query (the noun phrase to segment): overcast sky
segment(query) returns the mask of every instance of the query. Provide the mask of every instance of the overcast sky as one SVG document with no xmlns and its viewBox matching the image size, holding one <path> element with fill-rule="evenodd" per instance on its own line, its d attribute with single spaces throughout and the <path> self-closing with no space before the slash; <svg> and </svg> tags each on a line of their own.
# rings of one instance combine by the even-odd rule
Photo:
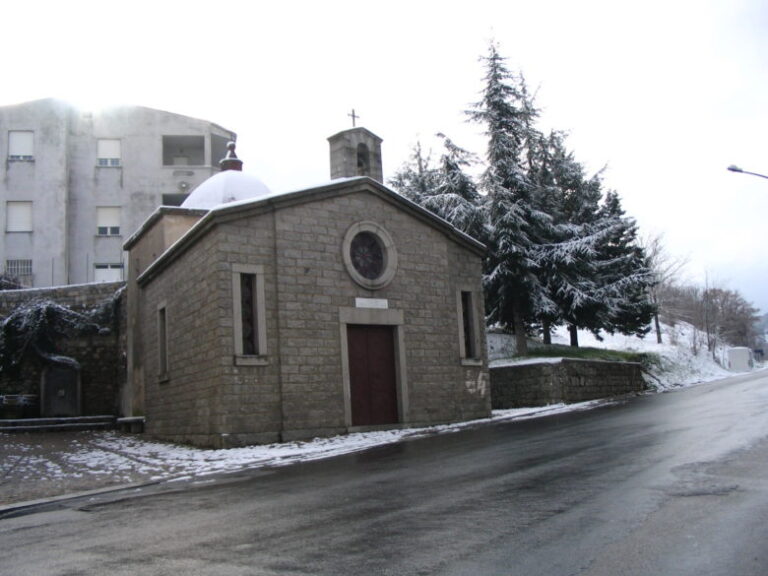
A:
<svg viewBox="0 0 768 576">
<path fill-rule="evenodd" d="M 495 38 L 511 69 L 523 72 L 543 111 L 539 127 L 568 130 L 570 148 L 592 172 L 606 166 L 605 185 L 619 191 L 628 214 L 636 218 L 643 234 L 663 234 L 668 252 L 689 259 L 687 274 L 691 282 L 708 281 L 738 290 L 763 311 L 768 311 L 768 241 L 765 234 L 768 211 L 768 180 L 726 171 L 728 164 L 768 174 L 768 4 L 763 0 L 650 0 L 642 3 L 613 0 L 398 1 L 197 1 L 28 1 L 4 4 L 0 51 L 3 55 L 0 106 L 48 96 L 63 98 L 85 107 L 125 104 L 149 106 L 210 120 L 238 133 L 238 153 L 245 163 L 244 170 L 258 175 L 274 192 L 310 186 L 329 179 L 327 136 L 352 126 L 348 113 L 354 107 L 363 125 L 383 138 L 385 180 L 406 160 L 417 140 L 429 148 L 441 130 L 460 145 L 483 155 L 482 128 L 468 124 L 463 111 L 480 96 L 483 71 L 478 58 L 486 53 L 489 41 Z"/>
</svg>

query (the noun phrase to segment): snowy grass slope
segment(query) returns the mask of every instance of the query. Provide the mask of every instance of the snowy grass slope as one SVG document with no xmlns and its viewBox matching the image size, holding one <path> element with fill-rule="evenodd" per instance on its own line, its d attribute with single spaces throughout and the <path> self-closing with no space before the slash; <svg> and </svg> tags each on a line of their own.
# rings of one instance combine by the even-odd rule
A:
<svg viewBox="0 0 768 576">
<path fill-rule="evenodd" d="M 727 377 L 735 374 L 724 368 L 713 359 L 713 355 L 702 344 L 702 335 L 689 324 L 681 323 L 674 326 L 662 325 L 662 344 L 657 344 L 655 331 L 643 337 L 604 334 L 600 341 L 590 331 L 579 330 L 579 345 L 583 348 L 607 349 L 655 355 L 659 360 L 658 365 L 652 367 L 648 383 L 660 390 L 682 387 Z M 513 359 L 514 350 L 513 337 L 501 334 L 489 334 L 489 355 L 492 366 L 514 363 L 549 362 L 557 362 L 557 358 L 535 358 L 535 342 L 529 358 Z M 567 346 L 571 340 L 566 327 L 559 327 L 552 333 L 552 343 Z M 722 358 L 722 350 L 717 349 L 715 355 Z"/>
<path fill-rule="evenodd" d="M 712 353 L 706 350 L 706 345 L 702 345 L 702 335 L 689 324 L 680 323 L 674 326 L 662 325 L 662 344 L 657 344 L 655 331 L 642 338 L 620 335 L 605 335 L 603 342 L 598 341 L 591 333 L 582 331 L 578 334 L 580 345 L 629 351 L 656 354 L 661 363 L 651 370 L 650 384 L 660 390 L 682 387 L 732 376 L 734 373 L 724 368 L 713 359 Z M 555 342 L 567 344 L 569 340 L 567 330 L 563 329 L 558 331 Z M 722 351 L 718 348 L 715 352 L 717 357 L 722 357 Z"/>
</svg>

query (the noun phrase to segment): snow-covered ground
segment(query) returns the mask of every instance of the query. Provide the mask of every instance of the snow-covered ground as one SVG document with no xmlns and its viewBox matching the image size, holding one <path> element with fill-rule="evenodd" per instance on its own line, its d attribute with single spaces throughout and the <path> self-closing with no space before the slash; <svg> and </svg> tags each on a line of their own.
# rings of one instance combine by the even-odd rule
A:
<svg viewBox="0 0 768 576">
<path fill-rule="evenodd" d="M 22 434 L 0 434 L 0 514 L 8 505 L 12 508 L 22 502 L 105 489 L 163 481 L 170 482 L 186 480 L 201 481 L 213 474 L 231 473 L 243 470 L 279 466 L 336 456 L 434 434 L 444 434 L 494 421 L 517 420 L 568 411 L 584 410 L 605 402 L 595 401 L 572 405 L 556 405 L 545 407 L 496 411 L 491 418 L 449 425 L 351 434 L 329 438 L 319 438 L 306 442 L 296 442 L 220 450 L 207 450 L 146 440 L 141 437 L 113 432 L 85 432 Z"/>
<path fill-rule="evenodd" d="M 253 468 L 281 466 L 297 462 L 320 459 L 402 441 L 427 435 L 449 433 L 488 422 L 531 418 L 561 412 L 588 409 L 605 402 L 598 401 L 577 404 L 495 411 L 490 419 L 426 428 L 357 433 L 329 438 L 320 438 L 307 442 L 297 442 L 223 450 L 205 450 L 145 440 L 141 437 L 108 432 L 76 434 L 61 440 L 63 444 L 52 450 L 41 442 L 30 442 L 22 436 L 0 435 L 0 450 L 4 472 L 0 482 L 0 504 L 30 498 L 29 493 L 3 494 L 2 486 L 35 484 L 48 487 L 39 493 L 46 496 L 117 484 L 195 478 Z M 654 333 L 643 339 L 621 336 L 608 336 L 601 342 L 585 331 L 579 334 L 580 345 L 585 346 L 656 353 L 662 358 L 662 367 L 653 374 L 657 388 L 661 390 L 719 379 L 734 374 L 719 366 L 705 350 L 693 354 L 691 344 L 695 335 L 689 326 L 682 325 L 674 328 L 664 327 L 663 344 L 657 344 Z M 553 334 L 553 343 L 568 344 L 568 335 L 564 329 Z M 491 353 L 497 363 L 501 353 L 497 349 Z"/>
<path fill-rule="evenodd" d="M 237 471 L 245 468 L 272 467 L 336 456 L 427 435 L 449 433 L 487 422 L 530 418 L 542 415 L 591 408 L 599 402 L 585 402 L 575 405 L 558 405 L 545 407 L 496 411 L 492 418 L 463 423 L 422 428 L 356 433 L 328 438 L 319 438 L 306 442 L 294 442 L 218 450 L 205 450 L 143 440 L 139 437 L 113 434 L 103 436 L 97 442 L 104 450 L 90 450 L 72 455 L 72 459 L 81 466 L 95 473 L 109 473 L 126 466 L 126 458 L 130 459 L 129 467 L 139 466 L 142 473 L 149 474 L 150 481 L 171 477 L 178 478 L 199 477 L 217 473 Z"/>
<path fill-rule="evenodd" d="M 674 326 L 662 325 L 662 344 L 657 344 L 656 333 L 652 332 L 641 338 L 619 335 L 605 335 L 603 342 L 598 341 L 590 332 L 579 331 L 579 344 L 582 346 L 658 354 L 661 360 L 661 366 L 653 371 L 652 375 L 656 380 L 649 383 L 661 390 L 686 386 L 733 376 L 734 372 L 725 369 L 714 360 L 712 354 L 706 350 L 706 344 L 702 342 L 703 334 L 697 333 L 691 325 L 681 323 Z M 553 343 L 568 344 L 569 338 L 566 328 L 561 328 L 553 338 Z M 718 349 L 715 353 L 720 357 L 723 353 Z M 692 352 L 696 343 L 697 353 Z"/>
<path fill-rule="evenodd" d="M 660 359 L 660 366 L 654 368 L 648 382 L 658 390 L 665 390 L 723 378 L 734 375 L 715 361 L 702 342 L 703 335 L 688 324 L 681 323 L 675 326 L 662 325 L 662 344 L 658 344 L 654 331 L 641 338 L 630 336 L 604 334 L 601 342 L 588 331 L 580 330 L 578 338 L 580 347 L 587 347 L 657 354 Z M 511 336 L 493 335 L 489 338 L 491 365 L 495 366 L 519 363 L 542 362 L 558 362 L 559 358 L 528 358 L 521 360 L 505 359 L 514 343 Z M 552 334 L 552 344 L 569 345 L 570 338 L 566 327 L 558 327 Z M 716 355 L 721 358 L 724 352 L 718 348 Z M 697 354 L 692 351 L 697 348 Z"/>
</svg>

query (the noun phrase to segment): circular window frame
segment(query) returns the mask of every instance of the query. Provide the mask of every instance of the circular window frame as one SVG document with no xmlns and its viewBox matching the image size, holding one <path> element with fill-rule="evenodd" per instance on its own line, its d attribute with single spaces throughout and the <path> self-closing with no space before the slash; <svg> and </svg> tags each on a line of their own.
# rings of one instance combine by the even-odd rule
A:
<svg viewBox="0 0 768 576">
<path fill-rule="evenodd" d="M 348 273 L 357 284 L 369 290 L 376 290 L 386 287 L 393 279 L 397 270 L 397 253 L 391 235 L 380 225 L 371 221 L 362 221 L 352 225 L 345 234 L 342 246 L 342 257 Z M 377 278 L 371 279 L 364 277 L 355 267 L 351 255 L 351 247 L 353 239 L 359 234 L 365 232 L 374 235 L 381 246 L 384 258 L 383 268 L 381 273 Z"/>
</svg>

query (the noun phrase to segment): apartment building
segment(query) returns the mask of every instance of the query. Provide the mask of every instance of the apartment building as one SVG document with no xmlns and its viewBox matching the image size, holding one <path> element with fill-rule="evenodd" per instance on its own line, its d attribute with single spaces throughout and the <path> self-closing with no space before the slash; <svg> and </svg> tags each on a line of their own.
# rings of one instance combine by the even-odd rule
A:
<svg viewBox="0 0 768 576">
<path fill-rule="evenodd" d="M 126 277 L 123 243 L 159 205 L 179 205 L 194 188 L 219 170 L 217 161 L 227 155 L 226 142 L 235 139 L 235 133 L 207 121 L 145 107 L 127 106 L 92 112 L 81 110 L 66 102 L 53 98 L 0 107 L 0 158 L 5 158 L 0 177 L 0 221 L 4 228 L 0 240 L 0 270 L 18 278 L 25 286 L 38 287 L 120 280 Z"/>
</svg>

